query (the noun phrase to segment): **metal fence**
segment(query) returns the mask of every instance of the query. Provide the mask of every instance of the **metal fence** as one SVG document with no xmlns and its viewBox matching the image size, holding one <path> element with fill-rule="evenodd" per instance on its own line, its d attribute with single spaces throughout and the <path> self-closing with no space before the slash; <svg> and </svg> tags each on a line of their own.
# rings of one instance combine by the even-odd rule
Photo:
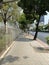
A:
<svg viewBox="0 0 49 65">
<path fill-rule="evenodd" d="M 11 26 L 7 26 L 6 28 L 6 32 L 5 34 L 4 26 L 0 27 L 0 54 L 2 52 L 10 46 L 12 42 L 16 39 L 21 32 L 21 30 L 15 25 L 9 25 Z"/>
</svg>

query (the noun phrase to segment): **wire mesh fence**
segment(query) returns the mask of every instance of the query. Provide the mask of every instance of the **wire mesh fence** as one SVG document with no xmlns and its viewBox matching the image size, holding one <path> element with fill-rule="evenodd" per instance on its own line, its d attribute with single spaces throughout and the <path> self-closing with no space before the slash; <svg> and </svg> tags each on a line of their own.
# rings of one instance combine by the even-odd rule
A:
<svg viewBox="0 0 49 65">
<path fill-rule="evenodd" d="M 10 25 L 12 26 L 6 26 L 6 33 L 4 27 L 5 26 L 0 27 L 0 54 L 2 52 L 10 46 L 12 42 L 16 39 L 21 32 L 21 30 L 15 25 L 16 26 Z"/>
</svg>

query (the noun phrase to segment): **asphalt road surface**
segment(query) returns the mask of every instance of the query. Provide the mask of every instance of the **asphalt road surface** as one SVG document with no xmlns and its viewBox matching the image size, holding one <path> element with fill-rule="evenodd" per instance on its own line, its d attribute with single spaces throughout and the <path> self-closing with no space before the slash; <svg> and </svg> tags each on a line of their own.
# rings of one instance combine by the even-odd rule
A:
<svg viewBox="0 0 49 65">
<path fill-rule="evenodd" d="M 38 32 L 38 34 L 37 38 L 38 38 L 44 42 L 47 43 L 46 41 L 46 37 L 49 36 L 49 33 L 43 32 Z M 35 32 L 30 32 L 30 34 L 35 35 Z"/>
</svg>

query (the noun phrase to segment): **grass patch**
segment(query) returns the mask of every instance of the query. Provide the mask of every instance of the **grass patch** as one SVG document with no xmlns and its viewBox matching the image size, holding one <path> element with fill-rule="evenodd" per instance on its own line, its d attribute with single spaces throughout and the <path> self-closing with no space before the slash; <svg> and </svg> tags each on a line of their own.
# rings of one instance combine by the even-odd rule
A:
<svg viewBox="0 0 49 65">
<path fill-rule="evenodd" d="M 0 51 L 1 53 L 3 49 L 4 50 L 6 47 L 5 38 L 4 35 L 1 39 L 0 37 Z"/>
<path fill-rule="evenodd" d="M 10 46 L 13 40 L 15 40 L 16 36 L 16 34 L 17 36 L 19 32 L 17 31 L 19 30 L 13 29 L 8 29 L 8 33 L 5 34 L 4 28 L 0 28 L 0 53 L 6 49 Z"/>
</svg>

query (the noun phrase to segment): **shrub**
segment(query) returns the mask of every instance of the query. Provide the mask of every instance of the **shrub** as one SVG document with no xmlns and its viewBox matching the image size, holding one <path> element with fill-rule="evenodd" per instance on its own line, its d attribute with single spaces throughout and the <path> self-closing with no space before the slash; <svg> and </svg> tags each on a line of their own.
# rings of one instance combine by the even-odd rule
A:
<svg viewBox="0 0 49 65">
<path fill-rule="evenodd" d="M 46 37 L 47 42 L 49 45 L 49 37 Z"/>
<path fill-rule="evenodd" d="M 6 45 L 5 44 L 5 39 L 3 38 L 1 39 L 0 40 L 0 52 L 2 52 L 3 48 L 4 50 Z"/>
</svg>

